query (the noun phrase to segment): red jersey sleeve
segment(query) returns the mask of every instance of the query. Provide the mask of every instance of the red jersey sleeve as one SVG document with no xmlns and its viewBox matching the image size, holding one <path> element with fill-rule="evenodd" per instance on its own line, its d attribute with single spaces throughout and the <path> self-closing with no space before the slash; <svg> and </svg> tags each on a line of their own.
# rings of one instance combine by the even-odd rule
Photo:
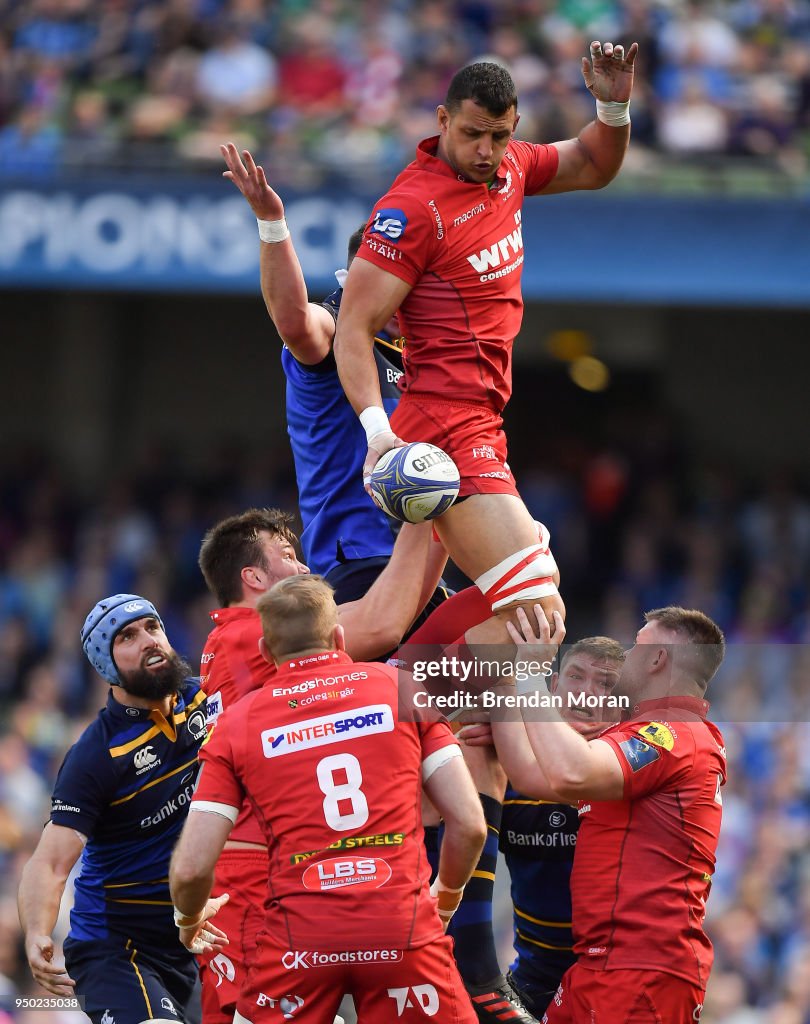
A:
<svg viewBox="0 0 810 1024">
<path fill-rule="evenodd" d="M 524 173 L 524 195 L 533 195 L 541 191 L 551 182 L 557 173 L 559 162 L 559 155 L 555 145 L 535 144 L 515 140 L 512 144 L 512 151 Z"/>
<path fill-rule="evenodd" d="M 234 812 L 232 818 L 234 822 L 244 802 L 245 791 L 236 773 L 234 754 L 228 728 L 231 716 L 224 714 L 218 721 L 200 750 L 201 771 L 191 805 L 216 805 L 232 808 Z"/>
<path fill-rule="evenodd" d="M 688 775 L 695 761 L 695 741 L 691 730 L 657 722 L 634 723 L 632 728 L 624 727 L 599 737 L 613 748 L 623 772 L 625 785 L 624 799 L 635 799 L 660 789 Z"/>
<path fill-rule="evenodd" d="M 433 772 L 444 764 L 452 757 L 462 756 L 460 747 L 448 724 L 444 720 L 434 722 L 421 722 L 417 723 L 422 751 L 422 774 L 423 782 L 427 780 Z"/>
<path fill-rule="evenodd" d="M 433 258 L 437 231 L 436 220 L 423 201 L 398 191 L 387 194 L 377 203 L 363 237 L 358 256 L 414 286 L 420 279 Z"/>
</svg>

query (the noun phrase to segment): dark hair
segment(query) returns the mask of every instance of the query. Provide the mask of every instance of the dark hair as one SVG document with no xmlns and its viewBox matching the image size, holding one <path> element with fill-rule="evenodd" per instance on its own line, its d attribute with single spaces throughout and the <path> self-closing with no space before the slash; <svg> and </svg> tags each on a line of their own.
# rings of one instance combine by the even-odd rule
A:
<svg viewBox="0 0 810 1024">
<path fill-rule="evenodd" d="M 479 62 L 462 67 L 452 78 L 446 96 L 444 105 L 452 114 L 458 110 L 465 99 L 471 99 L 492 115 L 501 116 L 513 107 L 517 110 L 518 100 L 514 82 L 508 71 L 499 64 L 491 62 Z"/>
<path fill-rule="evenodd" d="M 348 242 L 347 259 L 347 268 L 359 249 L 367 223 L 364 222 L 351 234 Z"/>
<path fill-rule="evenodd" d="M 691 669 L 697 682 L 705 688 L 718 669 L 723 660 L 725 652 L 725 639 L 722 630 L 711 618 L 701 611 L 686 609 L 675 605 L 645 612 L 645 622 L 655 622 L 684 638 L 695 656 L 692 660 Z"/>
<path fill-rule="evenodd" d="M 241 572 L 244 567 L 253 565 L 266 570 L 267 566 L 260 542 L 260 534 L 265 531 L 273 537 L 296 545 L 298 539 L 289 526 L 293 518 L 282 510 L 252 508 L 240 514 L 226 518 L 208 530 L 201 545 L 198 563 L 210 591 L 214 594 L 221 606 L 226 607 L 242 597 Z"/>
<path fill-rule="evenodd" d="M 619 664 L 623 663 L 625 659 L 625 652 L 621 644 L 612 638 L 601 636 L 581 638 L 571 646 L 563 649 L 560 664 L 561 668 L 569 657 L 582 654 L 599 661 L 610 661 Z"/>
</svg>

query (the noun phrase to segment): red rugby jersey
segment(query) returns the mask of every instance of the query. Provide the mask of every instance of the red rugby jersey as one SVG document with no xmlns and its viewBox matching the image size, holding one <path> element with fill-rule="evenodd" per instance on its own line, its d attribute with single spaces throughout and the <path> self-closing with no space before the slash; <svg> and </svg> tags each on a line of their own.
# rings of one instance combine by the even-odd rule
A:
<svg viewBox="0 0 810 1024">
<path fill-rule="evenodd" d="M 290 948 L 351 949 L 385 946 L 394 949 L 416 948 L 441 936 L 442 928 L 427 887 L 430 871 L 424 848 L 421 815 L 422 776 L 458 747 L 447 724 L 398 722 L 396 669 L 376 663 L 355 663 L 344 653 L 331 652 L 281 666 L 273 681 L 226 711 L 201 751 L 202 771 L 194 801 L 240 808 L 246 796 L 254 807 L 265 834 L 270 857 L 267 927 L 279 942 L 289 942 Z"/>
<path fill-rule="evenodd" d="M 259 688 L 276 674 L 276 667 L 265 660 L 260 653 L 258 644 L 262 634 L 261 619 L 254 609 L 242 607 L 221 608 L 210 613 L 214 626 L 207 639 L 201 659 L 201 685 L 208 697 L 208 724 L 216 721 L 220 713 L 249 693 Z M 233 841 L 247 842 L 264 845 L 265 837 L 250 805 L 246 803 L 229 837 Z"/>
<path fill-rule="evenodd" d="M 440 395 L 449 399 L 483 402 L 500 411 L 507 403 L 512 387 L 511 358 L 513 341 L 521 326 L 523 305 L 520 283 L 524 255 L 521 227 L 522 197 L 538 192 L 552 180 L 558 168 L 557 148 L 511 140 L 493 186 L 465 181 L 446 163 L 435 156 L 439 136 L 420 142 L 415 160 L 396 178 L 389 191 L 377 204 L 357 255 L 409 283 L 413 288 L 399 310 L 400 325 L 407 340 L 404 358 L 405 390 Z"/>
<path fill-rule="evenodd" d="M 705 988 L 713 958 L 712 945 L 703 928 L 706 901 L 710 888 L 722 815 L 721 787 L 726 780 L 726 760 L 722 734 L 705 718 L 709 704 L 695 698 L 683 697 L 640 703 L 634 721 L 617 724 L 598 738 L 612 746 L 624 773 L 625 789 L 622 801 L 580 801 L 580 827 L 571 882 L 575 947 L 581 966 L 597 970 L 623 969 L 656 970 L 675 975 Z"/>
</svg>

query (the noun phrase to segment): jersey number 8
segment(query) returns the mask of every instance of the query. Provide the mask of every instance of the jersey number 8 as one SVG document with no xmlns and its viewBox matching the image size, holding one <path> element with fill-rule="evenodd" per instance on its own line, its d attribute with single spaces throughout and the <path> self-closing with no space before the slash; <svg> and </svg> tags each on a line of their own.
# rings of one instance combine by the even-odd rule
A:
<svg viewBox="0 0 810 1024">
<path fill-rule="evenodd" d="M 362 827 L 369 818 L 369 810 L 367 800 L 360 787 L 363 781 L 360 764 L 356 757 L 347 753 L 341 753 L 323 758 L 318 764 L 316 769 L 319 788 L 325 795 L 323 809 L 326 822 L 330 828 L 336 831 L 344 831 Z M 345 781 L 335 781 L 337 772 L 345 777 Z"/>
</svg>

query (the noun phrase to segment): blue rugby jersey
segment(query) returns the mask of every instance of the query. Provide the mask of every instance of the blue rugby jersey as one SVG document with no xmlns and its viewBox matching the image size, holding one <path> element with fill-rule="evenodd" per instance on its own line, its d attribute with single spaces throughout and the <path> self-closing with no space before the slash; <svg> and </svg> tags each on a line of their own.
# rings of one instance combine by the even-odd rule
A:
<svg viewBox="0 0 810 1024">
<path fill-rule="evenodd" d="M 574 962 L 570 884 L 578 827 L 578 810 L 573 806 L 530 799 L 508 786 L 504 801 L 499 843 L 510 873 L 514 915 L 515 949 L 518 955 L 511 968 L 518 984 L 527 983 L 551 990 L 556 988 L 561 976 Z"/>
<path fill-rule="evenodd" d="M 287 381 L 286 390 L 287 423 L 298 485 L 300 513 L 304 528 L 301 537 L 303 559 L 312 571 L 324 575 L 347 560 L 390 556 L 395 538 L 391 520 L 377 508 L 363 488 L 362 467 L 367 447 L 365 433 L 342 388 L 332 352 L 316 366 L 306 366 L 297 362 L 286 346 L 282 351 L 282 364 Z M 375 344 L 374 351 L 384 408 L 390 417 L 401 395 L 396 383 L 403 373 Z M 322 303 L 336 318 L 339 310 L 342 289 L 338 289 Z M 378 340 L 385 342 L 390 337 L 381 331 Z"/>
<path fill-rule="evenodd" d="M 169 858 L 183 825 L 198 775 L 198 751 L 206 732 L 206 704 L 197 679 L 186 679 L 168 720 L 159 712 L 123 706 L 109 695 L 107 704 L 66 755 L 55 784 L 50 821 L 75 830 L 87 837 L 77 881 L 69 935 L 77 941 L 103 939 L 112 932 L 156 941 L 177 940 L 168 885 Z"/>
</svg>

